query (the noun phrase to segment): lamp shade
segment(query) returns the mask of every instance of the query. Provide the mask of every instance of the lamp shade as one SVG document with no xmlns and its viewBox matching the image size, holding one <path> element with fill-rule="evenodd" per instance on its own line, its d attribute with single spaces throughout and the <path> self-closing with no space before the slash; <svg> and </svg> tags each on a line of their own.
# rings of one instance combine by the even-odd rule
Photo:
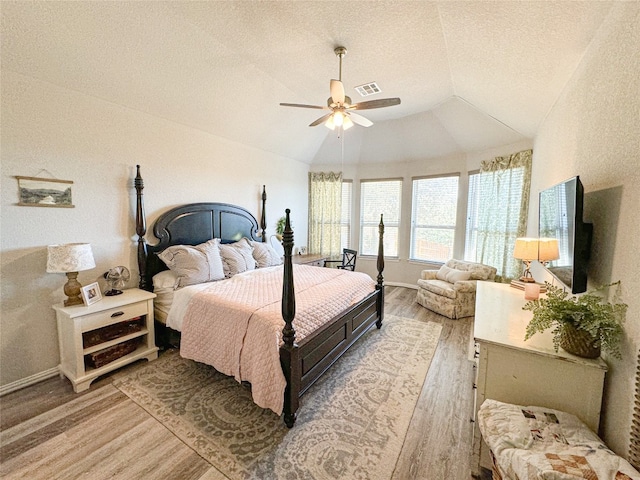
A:
<svg viewBox="0 0 640 480">
<path fill-rule="evenodd" d="M 47 265 L 46 271 L 49 273 L 56 273 L 77 272 L 94 268 L 96 267 L 90 244 L 82 243 L 71 243 L 73 244 L 52 245 L 48 246 Z"/>
<path fill-rule="evenodd" d="M 538 259 L 538 239 L 534 238 L 522 238 L 517 238 L 515 243 L 514 254 L 513 252 L 514 258 L 522 260 L 531 261 Z"/>
<path fill-rule="evenodd" d="M 540 238 L 539 241 L 539 247 L 538 260 L 541 262 L 546 262 L 558 259 L 559 257 L 559 247 L 558 240 L 554 238 Z"/>
</svg>

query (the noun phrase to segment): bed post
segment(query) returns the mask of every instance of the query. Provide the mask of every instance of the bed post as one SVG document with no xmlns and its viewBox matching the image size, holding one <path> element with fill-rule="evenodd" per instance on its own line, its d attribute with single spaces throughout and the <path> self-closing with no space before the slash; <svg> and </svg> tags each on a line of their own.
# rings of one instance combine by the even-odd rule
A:
<svg viewBox="0 0 640 480">
<path fill-rule="evenodd" d="M 284 421 L 287 427 L 291 428 L 295 423 L 299 400 L 301 376 L 298 345 L 295 344 L 295 331 L 293 327 L 293 320 L 295 316 L 295 296 L 293 278 L 293 271 L 291 255 L 294 242 L 293 233 L 290 223 L 290 210 L 286 209 L 286 215 L 285 228 L 283 234 L 284 260 L 283 294 L 282 301 L 282 315 L 285 322 L 285 326 L 282 331 L 284 344 L 280 347 L 280 358 L 287 384 L 284 399 Z"/>
<path fill-rule="evenodd" d="M 144 236 L 146 233 L 146 222 L 144 206 L 143 193 L 144 185 L 143 180 L 140 174 L 140 165 L 136 165 L 137 172 L 134 183 L 136 191 L 137 200 L 136 201 L 136 233 L 138 236 L 138 240 L 137 257 L 139 273 L 139 289 L 152 291 L 151 290 L 146 273 L 147 253 L 147 246 Z"/>
<path fill-rule="evenodd" d="M 260 225 L 262 230 L 261 234 L 262 238 L 262 242 L 265 243 L 267 240 L 266 227 L 267 229 L 266 218 L 266 203 L 267 197 L 266 192 L 265 185 L 263 185 L 262 200 L 262 208 L 261 223 Z"/>
<path fill-rule="evenodd" d="M 384 287 L 383 280 L 384 260 L 384 248 L 383 243 L 384 229 L 383 216 L 381 213 L 381 219 L 379 225 L 379 238 L 377 262 L 377 269 L 378 271 L 376 288 L 379 292 L 376 305 L 378 317 L 376 324 L 377 328 L 380 329 L 384 318 Z"/>
</svg>

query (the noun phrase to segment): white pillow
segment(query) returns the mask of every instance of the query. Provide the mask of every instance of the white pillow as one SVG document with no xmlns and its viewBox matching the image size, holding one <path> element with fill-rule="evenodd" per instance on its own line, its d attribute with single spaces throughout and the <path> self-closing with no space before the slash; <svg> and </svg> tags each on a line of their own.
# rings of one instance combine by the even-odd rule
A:
<svg viewBox="0 0 640 480">
<path fill-rule="evenodd" d="M 266 267 L 279 265 L 283 263 L 282 259 L 275 250 L 272 246 L 267 243 L 260 242 L 254 241 L 249 242 L 253 248 L 253 256 L 257 263 L 257 268 L 262 268 Z"/>
<path fill-rule="evenodd" d="M 229 244 L 222 244 L 219 246 L 221 256 L 223 261 L 224 277 L 229 278 L 239 273 L 256 269 L 256 261 L 253 256 L 253 248 L 248 239 L 244 238 L 237 242 Z"/>
<path fill-rule="evenodd" d="M 471 272 L 469 271 L 464 271 L 452 269 L 452 270 L 447 276 L 447 281 L 450 283 L 455 283 L 459 281 L 465 281 L 470 279 L 471 277 Z"/>
<path fill-rule="evenodd" d="M 153 276 L 153 280 L 154 292 L 159 289 L 169 288 L 174 289 L 178 287 L 178 277 L 175 272 L 169 270 L 165 270 Z"/>
<path fill-rule="evenodd" d="M 444 265 L 442 265 L 438 271 L 436 273 L 436 278 L 443 281 L 449 281 L 447 280 L 447 276 L 452 270 L 452 269 Z"/>
<path fill-rule="evenodd" d="M 458 281 L 463 281 L 471 279 L 471 272 L 467 271 L 455 270 L 444 265 L 440 267 L 440 268 L 436 274 L 436 278 L 449 283 L 454 283 Z"/>
<path fill-rule="evenodd" d="M 220 239 L 213 239 L 196 246 L 178 245 L 169 247 L 158 255 L 165 263 L 178 277 L 178 287 L 219 280 L 224 278 L 224 274 L 223 263 L 220 254 L 219 243 Z"/>
</svg>

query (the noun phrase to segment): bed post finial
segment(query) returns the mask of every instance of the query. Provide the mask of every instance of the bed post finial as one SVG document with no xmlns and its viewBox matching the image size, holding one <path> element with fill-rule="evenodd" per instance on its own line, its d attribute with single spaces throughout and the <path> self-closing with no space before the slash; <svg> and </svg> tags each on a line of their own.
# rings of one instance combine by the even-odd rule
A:
<svg viewBox="0 0 640 480">
<path fill-rule="evenodd" d="M 378 231 L 379 229 L 378 257 L 377 255 L 377 269 L 378 271 L 376 288 L 379 292 L 377 303 L 378 314 L 379 318 L 376 323 L 377 328 L 381 328 L 384 315 L 384 280 L 383 276 L 384 264 L 384 244 L 383 242 L 384 232 L 383 213 L 381 216 Z"/>
<path fill-rule="evenodd" d="M 261 225 L 260 225 L 262 230 L 261 234 L 263 243 L 267 242 L 267 235 L 266 230 L 267 226 L 266 217 L 266 202 L 267 198 L 265 185 L 263 185 L 262 200 L 262 206 Z"/>
<path fill-rule="evenodd" d="M 146 222 L 143 195 L 144 183 L 140 173 L 140 165 L 136 165 L 136 176 L 134 182 L 136 193 L 136 233 L 138 236 L 138 241 L 137 256 L 139 272 L 139 288 L 143 290 L 151 290 L 146 274 L 147 248 L 146 242 L 144 236 L 146 233 Z"/>
</svg>

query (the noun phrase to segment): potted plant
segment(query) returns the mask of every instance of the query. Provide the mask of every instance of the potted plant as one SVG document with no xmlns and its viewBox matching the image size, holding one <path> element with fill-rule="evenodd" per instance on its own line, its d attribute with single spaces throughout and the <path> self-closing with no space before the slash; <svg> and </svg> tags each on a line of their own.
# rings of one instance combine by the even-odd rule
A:
<svg viewBox="0 0 640 480">
<path fill-rule="evenodd" d="M 286 218 L 287 217 L 283 216 L 277 220 L 276 227 L 276 239 L 277 237 L 279 241 L 282 241 L 282 237 L 285 227 L 286 222 Z"/>
<path fill-rule="evenodd" d="M 557 352 L 559 346 L 569 353 L 588 358 L 597 358 L 602 350 L 617 358 L 621 357 L 619 345 L 623 334 L 622 324 L 628 306 L 618 300 L 620 281 L 601 287 L 579 296 L 572 296 L 562 288 L 554 286 L 545 281 L 547 292 L 546 296 L 526 303 L 522 309 L 533 311 L 533 317 L 526 329 L 525 341 L 531 338 L 534 334 L 552 328 L 554 346 Z M 611 286 L 617 286 L 613 301 L 608 301 L 608 296 L 603 294 Z"/>
</svg>

